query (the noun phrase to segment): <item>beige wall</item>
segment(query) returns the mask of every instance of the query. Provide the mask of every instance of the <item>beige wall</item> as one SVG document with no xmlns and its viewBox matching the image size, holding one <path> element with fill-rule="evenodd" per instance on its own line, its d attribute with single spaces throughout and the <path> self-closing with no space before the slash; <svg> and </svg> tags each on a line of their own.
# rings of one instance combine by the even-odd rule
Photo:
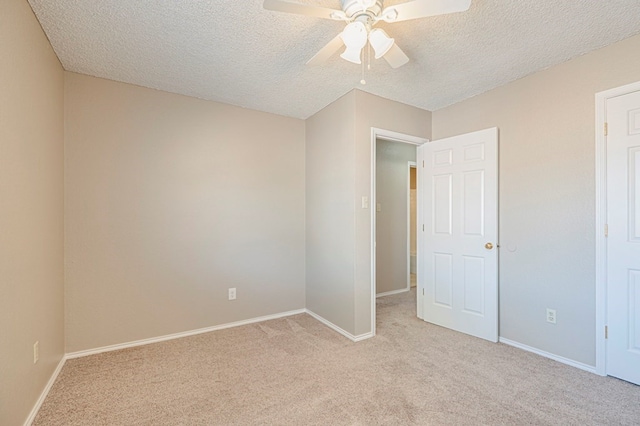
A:
<svg viewBox="0 0 640 426">
<path fill-rule="evenodd" d="M 354 164 L 355 106 L 356 92 L 351 91 L 322 110 L 306 120 L 306 307 L 349 333 L 354 333 L 354 187 Z"/>
<path fill-rule="evenodd" d="M 417 149 L 415 145 L 403 143 L 378 140 L 376 144 L 376 204 L 380 206 L 380 211 L 376 212 L 376 294 L 407 289 L 408 281 L 409 237 L 409 161 L 415 162 Z"/>
<path fill-rule="evenodd" d="M 25 421 L 64 353 L 63 303 L 63 70 L 26 0 L 3 0 L 0 5 L 0 150 L 0 425 L 18 425 Z M 40 361 L 33 365 L 33 345 L 38 340 L 40 348 Z"/>
<path fill-rule="evenodd" d="M 558 355 L 590 365 L 595 365 L 595 187 L 595 93 L 640 80 L 640 36 L 636 36 L 433 113 L 433 138 L 437 139 L 495 126 L 500 130 L 500 307 L 500 336 Z M 548 324 L 545 319 L 545 308 L 557 309 L 557 325 Z"/>
<path fill-rule="evenodd" d="M 303 121 L 66 72 L 65 87 L 65 198 L 66 350 L 70 352 L 143 339 L 303 308 L 305 304 L 304 169 L 305 130 Z M 237 287 L 237 301 L 228 301 L 227 289 Z"/>
<path fill-rule="evenodd" d="M 374 127 L 420 137 L 431 138 L 431 112 L 392 101 L 360 91 L 356 91 L 355 188 L 355 234 L 356 238 L 355 279 L 355 335 L 369 333 L 373 326 L 371 322 L 371 255 L 370 251 L 371 241 L 371 214 L 370 209 L 360 209 L 360 200 L 363 195 L 370 195 L 371 187 L 371 128 Z"/>
<path fill-rule="evenodd" d="M 355 89 L 328 106 L 307 120 L 306 133 L 307 263 L 307 308 L 355 336 L 367 334 L 372 330 L 371 315 L 371 287 L 370 234 L 371 230 L 370 209 L 361 209 L 361 196 L 371 197 L 371 126 L 417 136 L 428 137 L 430 133 L 430 112 L 381 98 Z"/>
</svg>

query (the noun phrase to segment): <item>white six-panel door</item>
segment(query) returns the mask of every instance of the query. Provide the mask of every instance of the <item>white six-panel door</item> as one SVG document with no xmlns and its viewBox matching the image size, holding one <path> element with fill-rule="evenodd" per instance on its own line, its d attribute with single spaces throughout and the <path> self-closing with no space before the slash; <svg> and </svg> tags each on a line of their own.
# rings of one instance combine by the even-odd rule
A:
<svg viewBox="0 0 640 426">
<path fill-rule="evenodd" d="M 608 374 L 640 385 L 640 91 L 607 100 L 606 109 L 608 127 L 607 146 L 607 217 L 608 227 L 607 250 L 607 315 L 608 337 L 607 341 L 606 368 Z"/>
<path fill-rule="evenodd" d="M 419 246 L 423 249 L 421 254 L 424 268 L 419 274 L 424 290 L 422 319 L 432 323 L 495 342 L 498 338 L 498 168 L 498 132 L 493 128 L 424 144 L 418 148 L 418 154 L 421 189 L 421 210 L 423 229 L 419 229 Z"/>
</svg>

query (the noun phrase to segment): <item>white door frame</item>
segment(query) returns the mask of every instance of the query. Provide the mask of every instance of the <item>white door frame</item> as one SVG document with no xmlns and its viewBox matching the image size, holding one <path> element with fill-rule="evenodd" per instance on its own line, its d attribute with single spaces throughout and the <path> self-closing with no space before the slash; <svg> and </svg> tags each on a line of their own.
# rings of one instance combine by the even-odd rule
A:
<svg viewBox="0 0 640 426">
<path fill-rule="evenodd" d="M 596 241 L 596 298 L 595 302 L 596 326 L 596 373 L 603 376 L 607 376 L 606 365 L 606 349 L 605 328 L 607 324 L 607 241 L 605 236 L 607 221 L 607 172 L 606 168 L 607 160 L 606 155 L 607 151 L 605 130 L 606 116 L 606 104 L 608 99 L 640 91 L 640 82 L 630 84 L 601 92 L 595 94 L 596 120 L 596 165 L 596 195 L 596 227 L 595 231 Z"/>
<path fill-rule="evenodd" d="M 407 284 L 406 289 L 408 292 L 411 288 L 411 281 L 410 277 L 411 273 L 410 267 L 411 251 L 411 169 L 414 168 L 416 169 L 416 181 L 417 179 L 417 161 L 409 161 L 407 164 L 407 232 Z M 416 232 L 417 230 L 417 203 L 416 205 Z M 417 235 L 414 237 L 417 238 Z M 417 191 L 416 194 L 417 197 Z"/>
<path fill-rule="evenodd" d="M 370 256 L 371 260 L 371 324 L 372 336 L 375 336 L 376 330 L 376 251 L 375 247 L 376 235 L 376 210 L 377 205 L 376 194 L 376 142 L 378 139 L 415 145 L 416 147 L 430 141 L 428 139 L 383 129 L 371 127 L 371 155 L 370 198 L 371 224 Z M 422 299 L 420 295 L 418 297 L 418 306 L 421 305 Z M 421 269 L 420 261 L 418 258 L 418 273 Z M 417 285 L 419 294 L 420 284 L 419 279 Z"/>
</svg>

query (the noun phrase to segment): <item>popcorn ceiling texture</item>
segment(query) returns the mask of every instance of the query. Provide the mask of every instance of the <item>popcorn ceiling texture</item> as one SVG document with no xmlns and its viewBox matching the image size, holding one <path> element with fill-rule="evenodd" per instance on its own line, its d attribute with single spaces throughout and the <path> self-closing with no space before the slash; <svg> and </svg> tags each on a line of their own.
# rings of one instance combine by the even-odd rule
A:
<svg viewBox="0 0 640 426">
<path fill-rule="evenodd" d="M 473 0 L 470 10 L 463 13 L 381 25 L 410 57 L 410 63 L 393 71 L 384 60 L 372 60 L 371 70 L 366 72 L 366 86 L 360 86 L 362 67 L 342 60 L 337 54 L 323 65 L 312 67 L 304 63 L 344 28 L 344 23 L 264 10 L 261 0 L 81 0 L 28 0 L 66 70 L 186 95 L 299 118 L 307 118 L 355 87 L 383 97 L 428 110 L 436 110 L 585 53 L 640 33 L 640 0 L 528 1 Z M 302 2 L 340 9 L 340 0 L 298 0 Z M 403 2 L 387 0 L 385 6 Z"/>
</svg>

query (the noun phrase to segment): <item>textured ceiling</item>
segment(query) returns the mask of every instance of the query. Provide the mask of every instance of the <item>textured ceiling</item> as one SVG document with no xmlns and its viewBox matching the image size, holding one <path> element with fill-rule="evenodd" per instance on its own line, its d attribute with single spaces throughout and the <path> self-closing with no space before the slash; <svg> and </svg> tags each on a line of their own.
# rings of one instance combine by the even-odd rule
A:
<svg viewBox="0 0 640 426">
<path fill-rule="evenodd" d="M 366 86 L 360 85 L 362 67 L 342 60 L 337 54 L 321 66 L 306 66 L 305 62 L 345 27 L 341 22 L 263 10 L 260 0 L 29 0 L 65 69 L 71 71 L 186 95 L 299 118 L 305 119 L 355 87 L 380 96 L 429 110 L 436 110 L 576 56 L 640 33 L 640 0 L 473 0 L 470 10 L 463 13 L 382 25 L 412 60 L 406 65 L 394 70 L 383 60 L 372 60 L 371 70 L 366 73 Z M 305 3 L 340 9 L 340 0 L 298 0 Z M 386 6 L 404 1 L 385 0 Z"/>
</svg>

